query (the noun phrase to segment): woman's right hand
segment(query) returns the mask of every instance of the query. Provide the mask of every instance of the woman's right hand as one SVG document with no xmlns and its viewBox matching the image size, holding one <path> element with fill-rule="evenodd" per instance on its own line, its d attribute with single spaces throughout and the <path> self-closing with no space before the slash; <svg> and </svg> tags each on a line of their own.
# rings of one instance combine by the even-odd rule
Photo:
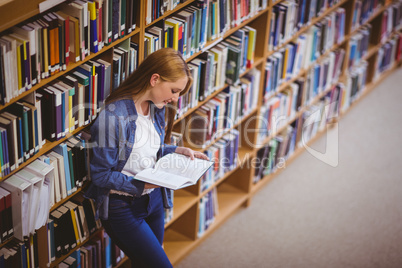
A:
<svg viewBox="0 0 402 268">
<path fill-rule="evenodd" d="M 160 186 L 148 183 L 145 183 L 144 189 L 148 189 L 159 188 Z"/>
</svg>

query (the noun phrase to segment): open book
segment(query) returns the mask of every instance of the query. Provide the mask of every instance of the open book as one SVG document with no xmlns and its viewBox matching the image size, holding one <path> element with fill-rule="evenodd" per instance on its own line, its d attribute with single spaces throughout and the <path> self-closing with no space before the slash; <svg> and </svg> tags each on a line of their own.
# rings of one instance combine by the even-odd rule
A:
<svg viewBox="0 0 402 268">
<path fill-rule="evenodd" d="M 150 168 L 143 170 L 135 175 L 135 179 L 175 190 L 195 184 L 201 177 L 213 164 L 213 162 L 197 158 L 193 160 L 186 156 L 177 153 L 173 153 L 164 156 L 158 160 L 154 168 Z"/>
</svg>

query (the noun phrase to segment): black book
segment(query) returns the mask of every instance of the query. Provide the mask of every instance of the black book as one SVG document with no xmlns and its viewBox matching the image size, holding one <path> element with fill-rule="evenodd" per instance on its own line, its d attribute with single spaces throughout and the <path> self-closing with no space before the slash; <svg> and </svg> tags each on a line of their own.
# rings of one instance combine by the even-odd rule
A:
<svg viewBox="0 0 402 268">
<path fill-rule="evenodd" d="M 133 4 L 132 3 L 133 8 L 132 19 L 132 24 L 133 22 L 132 29 L 134 30 L 136 28 L 137 20 L 137 12 L 139 6 L 140 6 L 139 2 L 140 4 L 139 0 L 131 0 Z"/>
<path fill-rule="evenodd" d="M 119 19 L 120 5 L 120 1 L 118 0 L 109 0 L 112 1 L 112 41 L 116 41 L 119 37 L 119 27 L 120 23 Z"/>
<path fill-rule="evenodd" d="M 68 252 L 69 248 L 69 247 L 62 249 L 63 245 L 62 246 L 63 236 L 63 230 L 62 213 L 59 211 L 55 210 L 50 213 L 50 217 L 51 217 L 54 223 L 54 240 L 55 252 L 56 258 L 58 258 L 62 256 L 63 252 Z"/>
<path fill-rule="evenodd" d="M 77 246 L 77 243 L 74 229 L 73 225 L 73 221 L 70 209 L 64 206 L 60 206 L 57 210 L 58 211 L 62 214 L 61 219 L 63 228 L 62 229 L 62 239 L 61 244 L 63 245 L 62 248 L 62 254 L 66 254 Z"/>
<path fill-rule="evenodd" d="M 25 160 L 29 158 L 29 152 L 30 148 L 29 146 L 29 142 L 30 136 L 29 138 L 28 117 L 27 111 L 24 107 L 20 102 L 16 102 L 16 103 L 7 108 L 7 111 L 16 116 L 20 118 L 21 118 L 21 126 L 20 124 L 22 137 L 23 150 L 24 158 Z"/>
<path fill-rule="evenodd" d="M 55 125 L 56 118 L 56 109 L 55 111 L 56 96 L 52 91 L 47 89 L 48 88 L 42 88 L 38 91 L 42 96 L 41 100 L 42 122 L 42 133 L 44 138 L 50 141 L 55 141 L 56 139 L 56 123 Z"/>
<path fill-rule="evenodd" d="M 4 50 L 0 49 L 0 104 L 3 105 L 5 104 L 6 93 L 5 82 L 5 71 L 4 58 L 3 51 Z"/>
<path fill-rule="evenodd" d="M 72 199 L 72 201 L 79 205 L 82 205 L 84 209 L 85 219 L 86 217 L 89 232 L 92 234 L 96 231 L 97 227 L 97 224 L 95 218 L 95 212 L 91 203 L 92 201 L 89 199 L 84 198 L 82 195 L 75 195 Z"/>
<path fill-rule="evenodd" d="M 126 21 L 125 23 L 128 35 L 130 32 L 131 34 L 133 23 L 133 0 L 126 0 Z"/>
</svg>

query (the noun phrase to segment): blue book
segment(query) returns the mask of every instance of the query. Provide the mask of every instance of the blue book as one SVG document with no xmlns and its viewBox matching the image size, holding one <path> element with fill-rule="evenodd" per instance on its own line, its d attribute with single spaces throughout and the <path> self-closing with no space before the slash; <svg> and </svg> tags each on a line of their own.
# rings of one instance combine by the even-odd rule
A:
<svg viewBox="0 0 402 268">
<path fill-rule="evenodd" d="M 303 0 L 302 3 L 302 7 L 300 9 L 301 14 L 300 12 L 299 28 L 300 28 L 304 25 L 305 21 L 306 11 L 306 0 Z"/>
<path fill-rule="evenodd" d="M 76 260 L 76 266 L 72 266 L 77 268 L 80 267 L 81 267 L 81 263 L 80 258 L 81 260 L 80 254 L 80 250 L 78 247 L 78 249 L 71 253 L 70 256 Z"/>
<path fill-rule="evenodd" d="M 314 96 L 317 96 L 319 92 L 319 86 L 320 80 L 319 82 L 320 76 L 320 69 L 321 71 L 320 65 L 316 64 L 318 65 L 315 65 L 314 70 L 315 74 L 314 77 Z"/>
<path fill-rule="evenodd" d="M 53 219 L 49 218 L 47 225 L 49 232 L 48 232 L 50 243 L 49 247 L 50 249 L 50 258 L 52 262 L 55 260 L 56 256 L 56 249 L 54 233 L 54 223 Z"/>
<path fill-rule="evenodd" d="M 67 145 L 64 143 L 62 143 L 52 149 L 59 154 L 63 156 L 64 163 L 65 179 L 66 181 L 67 195 L 71 195 L 72 193 L 72 188 L 70 172 L 69 158 L 67 149 Z"/>
<path fill-rule="evenodd" d="M 60 138 L 65 136 L 66 125 L 65 118 L 66 117 L 64 113 L 66 104 L 65 101 L 65 92 L 57 88 L 61 93 L 61 109 L 60 118 L 58 115 L 58 120 L 61 120 L 61 137 L 58 138 Z"/>
<path fill-rule="evenodd" d="M 90 20 L 90 25 L 91 29 L 90 34 L 90 48 L 91 52 L 96 53 L 98 52 L 98 48 L 97 33 L 97 21 L 96 19 L 94 20 Z"/>
<path fill-rule="evenodd" d="M 266 85 L 266 93 L 267 93 L 271 92 L 272 88 L 271 89 L 272 85 L 272 82 L 271 84 L 272 78 L 272 64 L 270 61 L 267 65 L 266 73 L 267 71 L 266 80 L 267 78 Z"/>
<path fill-rule="evenodd" d="M 88 77 L 89 85 L 89 103 L 87 104 L 90 108 L 87 110 L 87 115 L 89 122 L 92 120 L 93 112 L 93 104 L 92 106 L 93 100 L 93 88 L 92 73 L 92 69 L 91 71 L 89 70 L 93 68 L 88 68 L 88 66 L 90 67 L 87 63 L 76 68 L 76 71 Z M 85 65 L 85 70 L 84 68 Z"/>
<path fill-rule="evenodd" d="M 211 17 L 210 15 L 211 23 L 211 36 L 213 37 L 217 37 L 215 36 L 216 34 L 215 29 L 216 19 L 214 15 L 215 15 L 215 13 L 216 3 L 210 2 L 212 7 L 211 10 Z"/>
<path fill-rule="evenodd" d="M 246 69 L 247 63 L 248 46 L 249 44 L 248 40 L 249 38 L 247 34 L 245 34 L 244 37 L 244 46 L 243 51 L 242 68 L 243 73 Z"/>
<path fill-rule="evenodd" d="M 111 243 L 111 239 L 106 232 L 104 232 L 104 236 L 105 250 L 105 267 L 107 268 L 111 268 L 112 266 L 112 256 Z"/>
<path fill-rule="evenodd" d="M 288 70 L 289 78 L 293 77 L 292 76 L 293 71 L 294 67 L 296 53 L 298 45 L 293 43 L 291 43 L 289 56 L 291 56 L 288 59 Z"/>
<path fill-rule="evenodd" d="M 219 2 L 219 6 L 220 4 L 219 11 L 220 22 L 219 29 L 220 30 L 219 33 L 220 33 L 225 29 L 226 15 L 225 9 L 226 5 L 226 0 L 222 0 L 220 1 Z"/>
<path fill-rule="evenodd" d="M 312 50 L 311 57 L 310 61 L 313 62 L 314 62 L 316 58 L 316 54 L 315 51 L 316 53 L 317 39 L 317 31 L 318 31 L 317 27 L 313 26 L 313 43 L 311 48 L 310 49 Z"/>
<path fill-rule="evenodd" d="M 23 161 L 24 151 L 23 137 L 22 130 L 22 120 L 19 116 L 17 119 L 17 135 L 19 143 L 18 145 L 19 153 L 19 162 L 21 162 Z"/>
<path fill-rule="evenodd" d="M 8 152 L 6 149 L 5 141 L 5 137 L 4 133 L 6 133 L 6 131 L 4 128 L 0 128 L 0 133 L 2 154 L 2 165 L 1 167 L 2 175 L 5 176 L 9 174 L 9 170 L 7 167 L 8 162 L 7 159 Z"/>
</svg>

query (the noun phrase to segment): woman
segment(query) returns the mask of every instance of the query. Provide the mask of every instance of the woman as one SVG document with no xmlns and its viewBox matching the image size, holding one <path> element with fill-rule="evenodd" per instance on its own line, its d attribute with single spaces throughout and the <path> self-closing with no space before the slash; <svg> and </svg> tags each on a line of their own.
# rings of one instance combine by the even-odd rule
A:
<svg viewBox="0 0 402 268">
<path fill-rule="evenodd" d="M 171 192 L 166 189 L 134 179 L 136 174 L 143 169 L 153 166 L 160 157 L 173 152 L 192 157 L 207 159 L 205 155 L 187 148 L 167 145 L 163 142 L 168 140 L 173 126 L 174 114 L 172 106 L 165 108 L 170 102 L 176 102 L 179 96 L 187 92 L 191 85 L 192 81 L 187 65 L 178 52 L 172 49 L 167 48 L 158 50 L 147 57 L 133 74 L 125 80 L 123 84 L 107 98 L 105 106 L 91 128 L 91 142 L 93 146 L 90 167 L 90 171 L 92 182 L 85 196 L 95 200 L 97 215 L 101 219 L 106 231 L 112 239 L 125 253 L 130 259 L 134 267 L 172 267 L 162 247 L 164 231 L 164 208 L 172 208 Z M 168 110 L 167 134 L 165 138 L 165 109 Z"/>
</svg>

